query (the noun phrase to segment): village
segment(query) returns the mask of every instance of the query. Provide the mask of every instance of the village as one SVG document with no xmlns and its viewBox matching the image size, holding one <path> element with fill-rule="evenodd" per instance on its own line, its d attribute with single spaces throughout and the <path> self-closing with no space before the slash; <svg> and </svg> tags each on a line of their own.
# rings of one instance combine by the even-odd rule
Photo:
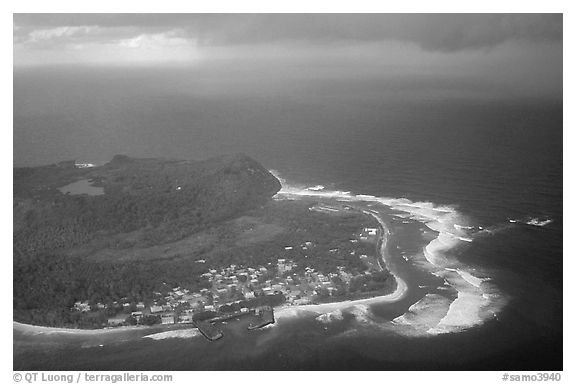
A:
<svg viewBox="0 0 576 384">
<path fill-rule="evenodd" d="M 295 305 L 304 305 L 334 300 L 350 293 L 353 280 L 362 277 L 341 266 L 336 266 L 336 272 L 324 273 L 309 267 L 303 267 L 288 257 L 296 247 L 306 250 L 315 246 L 313 242 L 307 241 L 299 245 L 285 246 L 283 254 L 275 262 L 270 262 L 265 266 L 248 266 L 232 264 L 221 269 L 210 269 L 200 276 L 206 287 L 194 292 L 180 286 L 153 293 L 154 297 L 150 302 L 133 302 L 126 297 L 109 304 L 97 303 L 91 306 L 88 301 L 77 301 L 71 310 L 85 313 L 103 311 L 116 313 L 107 318 L 107 326 L 168 324 L 192 324 L 194 320 L 205 319 L 228 313 L 247 313 L 260 306 Z M 379 230 L 375 228 L 365 228 L 349 242 L 354 243 L 367 241 L 372 242 L 376 241 Z M 361 275 L 368 277 L 379 269 L 374 259 L 363 254 L 356 255 L 354 250 L 349 254 L 359 257 L 368 267 Z M 202 264 L 206 260 L 197 260 Z M 339 251 L 334 249 L 328 252 Z"/>
</svg>

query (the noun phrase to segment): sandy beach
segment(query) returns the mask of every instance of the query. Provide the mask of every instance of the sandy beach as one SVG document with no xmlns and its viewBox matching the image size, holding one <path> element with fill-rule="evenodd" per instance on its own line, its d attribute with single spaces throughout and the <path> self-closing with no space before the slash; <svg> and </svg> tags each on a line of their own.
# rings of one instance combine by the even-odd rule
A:
<svg viewBox="0 0 576 384">
<path fill-rule="evenodd" d="M 90 336 L 94 336 L 116 334 L 128 332 L 144 331 L 156 329 L 161 330 L 161 328 L 154 326 L 147 326 L 143 325 L 135 326 L 125 326 L 114 328 L 88 329 L 81 329 L 63 328 L 42 326 L 26 324 L 13 321 L 13 330 L 25 335 L 69 335 Z"/>
<path fill-rule="evenodd" d="M 388 303 L 392 303 L 402 299 L 408 291 L 408 285 L 400 278 L 396 277 L 397 287 L 395 291 L 390 294 L 386 295 L 363 299 L 355 300 L 349 300 L 338 302 L 320 304 L 316 304 L 292 306 L 282 306 L 274 311 L 276 318 L 289 317 L 293 316 L 295 313 L 303 311 L 321 314 L 331 312 L 337 310 L 341 310 L 356 306 L 357 305 L 366 305 Z"/>
</svg>

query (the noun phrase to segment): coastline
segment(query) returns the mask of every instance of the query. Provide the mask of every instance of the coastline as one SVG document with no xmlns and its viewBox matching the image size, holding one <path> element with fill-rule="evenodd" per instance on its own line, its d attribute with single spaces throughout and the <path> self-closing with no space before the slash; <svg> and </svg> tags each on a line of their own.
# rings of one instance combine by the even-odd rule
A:
<svg viewBox="0 0 576 384">
<path fill-rule="evenodd" d="M 463 220 L 454 209 L 442 206 L 437 207 L 429 203 L 413 203 L 407 200 L 378 198 L 373 196 L 363 195 L 355 196 L 348 192 L 331 191 L 325 192 L 293 188 L 286 188 L 283 184 L 283 189 L 274 198 L 325 198 L 347 201 L 378 202 L 397 210 L 405 212 L 438 234 L 424 248 L 421 256 L 426 265 L 421 266 L 427 272 L 444 280 L 444 284 L 452 287 L 457 293 L 457 297 L 449 301 L 434 302 L 433 306 L 446 311 L 442 319 L 428 319 L 424 313 L 405 312 L 417 317 L 414 324 L 427 323 L 426 329 L 422 332 L 414 329 L 407 332 L 414 336 L 428 336 L 432 334 L 458 332 L 481 324 L 488 319 L 495 317 L 506 301 L 500 299 L 496 288 L 489 284 L 490 277 L 477 277 L 456 261 L 444 260 L 443 251 L 457 245 L 462 240 L 460 236 L 454 236 L 454 229 L 460 235 Z M 304 316 L 322 315 L 343 310 L 354 310 L 354 307 L 383 303 L 396 303 L 408 295 L 408 284 L 395 273 L 395 268 L 387 248 L 391 234 L 386 222 L 378 213 L 358 206 L 358 211 L 376 219 L 382 230 L 377 246 L 379 252 L 378 265 L 382 270 L 387 268 L 397 283 L 395 291 L 385 295 L 318 304 L 284 305 L 275 308 L 276 319 Z M 184 328 L 173 325 L 161 328 L 157 326 L 130 326 L 89 330 L 45 327 L 23 324 L 14 322 L 14 331 L 26 335 L 42 334 L 47 335 L 81 335 L 87 337 L 123 335 L 135 334 L 139 336 L 154 334 L 180 334 Z M 419 304 L 427 295 L 413 304 Z M 406 326 L 413 328 L 409 321 Z M 394 323 L 398 318 L 390 320 Z M 405 333 L 404 329 L 398 332 Z"/>
<path fill-rule="evenodd" d="M 403 298 L 408 290 L 407 284 L 402 279 L 395 276 L 397 282 L 397 286 L 395 291 L 389 294 L 370 298 L 329 303 L 304 305 L 288 306 L 281 306 L 274 309 L 274 314 L 277 319 L 289 317 L 295 312 L 310 312 L 321 314 L 352 307 L 356 305 L 364 304 L 393 303 Z M 60 328 L 26 324 L 13 321 L 13 330 L 25 335 L 64 335 L 91 336 L 110 335 L 116 333 L 126 333 L 140 331 L 172 332 L 185 329 L 193 329 L 192 327 L 182 328 L 172 327 L 156 328 L 152 326 L 141 325 L 137 326 L 127 326 L 115 328 L 89 329 L 82 329 Z"/>
<path fill-rule="evenodd" d="M 318 314 L 322 314 L 338 310 L 341 310 L 353 307 L 357 305 L 366 305 L 382 303 L 392 303 L 402 299 L 408 291 L 408 287 L 404 280 L 394 275 L 397 283 L 397 287 L 395 291 L 389 294 L 370 298 L 354 300 L 348 300 L 330 303 L 304 305 L 290 306 L 282 306 L 275 310 L 275 314 L 276 318 L 288 317 L 294 314 L 294 312 L 313 312 Z"/>
<path fill-rule="evenodd" d="M 396 288 L 394 292 L 385 295 L 362 299 L 318 304 L 308 304 L 292 306 L 281 306 L 274 310 L 276 318 L 290 317 L 294 312 L 311 312 L 321 314 L 344 309 L 363 304 L 390 303 L 395 302 L 403 298 L 407 294 L 408 288 L 406 282 L 391 271 L 390 272 L 396 281 Z M 88 329 L 81 329 L 50 327 L 20 323 L 13 320 L 13 330 L 19 332 L 24 335 L 74 335 L 89 336 L 108 335 L 116 333 L 127 333 L 133 331 L 150 331 L 158 329 L 161 333 L 182 330 L 174 326 L 166 327 L 161 329 L 157 326 L 136 325 L 134 326 L 125 326 L 114 328 Z M 387 254 L 386 249 L 387 241 L 387 237 L 390 233 L 383 220 L 376 215 L 368 211 L 361 212 L 375 217 L 381 226 L 382 234 L 379 240 L 380 248 L 380 255 L 383 262 L 386 263 Z M 377 264 L 383 269 L 379 259 Z"/>
<path fill-rule="evenodd" d="M 299 311 L 314 312 L 322 314 L 338 310 L 343 310 L 358 305 L 367 305 L 381 303 L 392 303 L 400 300 L 405 296 L 408 291 L 408 287 L 405 281 L 394 273 L 392 270 L 388 269 L 396 281 L 396 290 L 390 294 L 368 298 L 355 300 L 347 300 L 339 302 L 296 306 L 286 306 L 280 307 L 276 313 L 276 317 L 282 317 L 282 313 L 287 314 L 292 311 Z M 385 265 L 388 265 L 387 260 L 388 256 L 387 249 L 388 238 L 390 232 L 384 221 L 378 215 L 366 210 L 361 210 L 362 213 L 372 216 L 377 220 L 381 228 L 382 234 L 379 240 L 381 258 Z M 385 270 L 378 259 L 378 264 L 381 269 Z"/>
<path fill-rule="evenodd" d="M 321 314 L 353 307 L 357 305 L 363 305 L 381 303 L 390 303 L 402 300 L 408 291 L 408 286 L 404 280 L 395 274 L 392 270 L 388 269 L 391 274 L 395 279 L 397 284 L 395 291 L 389 294 L 370 298 L 354 300 L 346 300 L 338 302 L 329 303 L 279 307 L 275 314 L 278 318 L 291 316 L 297 312 L 313 312 Z M 322 189 L 308 189 L 288 187 L 285 181 L 275 170 L 269 171 L 282 182 L 282 190 L 275 196 L 286 196 L 332 198 L 348 200 L 352 200 L 350 192 L 327 192 Z M 388 266 L 387 260 L 388 256 L 387 247 L 388 238 L 390 232 L 384 221 L 376 214 L 367 210 L 359 209 L 360 212 L 373 217 L 377 220 L 382 230 L 382 234 L 379 240 L 381 260 Z M 384 268 L 378 258 L 378 265 L 383 270 Z"/>
<path fill-rule="evenodd" d="M 349 202 L 378 203 L 398 211 L 405 212 L 407 217 L 423 224 L 437 234 L 423 249 L 422 260 L 417 260 L 421 269 L 444 280 L 444 284 L 449 286 L 457 292 L 457 297 L 447 301 L 436 301 L 431 304 L 436 310 L 446 310 L 444 316 L 439 319 L 428 318 L 427 314 L 420 311 L 414 313 L 410 310 L 403 315 L 393 319 L 392 323 L 406 314 L 416 318 L 404 324 L 409 330 L 394 329 L 395 331 L 413 336 L 429 336 L 434 334 L 460 332 L 480 325 L 498 315 L 507 300 L 490 281 L 490 277 L 483 273 L 481 277 L 475 276 L 478 272 L 474 268 L 470 269 L 456 259 L 446 258 L 446 252 L 459 246 L 462 242 L 471 243 L 474 235 L 466 230 L 475 228 L 453 207 L 438 205 L 428 202 L 414 202 L 404 198 L 390 198 L 367 195 L 356 195 L 348 191 L 308 189 L 310 188 L 287 185 L 282 178 L 283 189 L 275 196 L 291 199 L 309 198 L 332 199 Z M 384 231 L 388 230 L 383 219 L 370 210 L 359 209 L 364 213 L 372 215 L 379 223 Z M 383 236 L 381 246 L 382 261 L 388 266 L 394 266 L 387 262 L 386 237 Z M 340 309 L 355 305 L 355 302 L 333 307 Z M 423 332 L 418 324 L 427 324 Z M 428 294 L 413 304 L 417 304 L 430 295 Z M 400 278 L 390 271 L 400 285 Z"/>
<path fill-rule="evenodd" d="M 57 334 L 64 335 L 62 334 L 71 335 L 82 335 L 86 336 L 119 333 L 134 331 L 150 330 L 154 329 L 154 326 L 141 325 L 129 326 L 125 326 L 114 328 L 84 329 L 70 328 L 52 327 L 27 324 L 13 321 L 13 330 L 21 333 L 25 335 L 53 335 Z"/>
</svg>

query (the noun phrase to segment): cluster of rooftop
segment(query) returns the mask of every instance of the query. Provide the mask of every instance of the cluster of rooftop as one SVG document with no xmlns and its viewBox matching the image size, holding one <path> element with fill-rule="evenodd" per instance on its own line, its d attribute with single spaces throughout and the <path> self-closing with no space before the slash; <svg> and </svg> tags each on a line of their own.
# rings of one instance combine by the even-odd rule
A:
<svg viewBox="0 0 576 384">
<path fill-rule="evenodd" d="M 149 302 L 130 302 L 126 297 L 111 304 L 96 303 L 96 308 L 92 308 L 87 301 L 75 303 L 73 310 L 88 312 L 92 310 L 121 309 L 122 313 L 108 318 L 108 325 L 112 326 L 125 324 L 160 323 L 164 324 L 191 323 L 195 314 L 206 312 L 219 312 L 223 306 L 235 306 L 235 310 L 248 310 L 251 301 L 270 296 L 283 296 L 282 302 L 288 305 L 300 305 L 318 302 L 331 296 L 340 296 L 349 292 L 351 280 L 359 275 L 352 273 L 342 266 L 337 266 L 337 272 L 323 273 L 310 267 L 298 268 L 298 264 L 287 257 L 296 246 L 286 245 L 284 254 L 266 266 L 248 266 L 232 264 L 226 267 L 218 269 L 212 268 L 200 276 L 205 282 L 206 287 L 197 292 L 178 286 L 164 292 L 154 292 L 154 298 Z M 358 237 L 361 241 L 377 235 L 378 230 L 374 228 L 364 228 Z M 313 248 L 314 244 L 309 241 L 297 246 L 304 250 Z M 370 268 L 362 275 L 370 275 L 375 268 Z M 369 259 L 366 255 L 359 255 L 361 260 Z M 366 264 L 370 266 L 371 260 L 366 260 Z M 356 238 L 350 242 L 358 242 Z M 329 252 L 339 251 L 335 249 Z"/>
</svg>

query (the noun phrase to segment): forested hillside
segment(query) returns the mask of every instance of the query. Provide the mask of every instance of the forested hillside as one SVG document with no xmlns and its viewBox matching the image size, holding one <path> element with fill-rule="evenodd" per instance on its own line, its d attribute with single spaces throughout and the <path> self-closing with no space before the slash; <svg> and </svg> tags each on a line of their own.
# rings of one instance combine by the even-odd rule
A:
<svg viewBox="0 0 576 384">
<path fill-rule="evenodd" d="M 166 280 L 177 281 L 199 289 L 203 283 L 198 277 L 207 267 L 189 260 L 180 260 L 176 263 L 134 261 L 97 263 L 82 257 L 69 256 L 69 251 L 77 247 L 136 248 L 171 243 L 265 204 L 280 188 L 279 181 L 257 162 L 247 156 L 238 155 L 220 157 L 200 162 L 156 159 L 136 159 L 116 155 L 112 161 L 100 167 L 78 169 L 73 161 L 42 167 L 14 169 L 14 230 L 13 234 L 14 256 L 14 311 L 16 320 L 49 325 L 78 324 L 69 308 L 78 299 L 87 298 L 93 301 L 112 301 L 124 296 L 140 300 L 149 299 L 153 289 L 158 289 Z M 79 180 L 89 180 L 92 185 L 103 188 L 104 193 L 97 195 L 61 193 L 60 188 Z"/>
</svg>

